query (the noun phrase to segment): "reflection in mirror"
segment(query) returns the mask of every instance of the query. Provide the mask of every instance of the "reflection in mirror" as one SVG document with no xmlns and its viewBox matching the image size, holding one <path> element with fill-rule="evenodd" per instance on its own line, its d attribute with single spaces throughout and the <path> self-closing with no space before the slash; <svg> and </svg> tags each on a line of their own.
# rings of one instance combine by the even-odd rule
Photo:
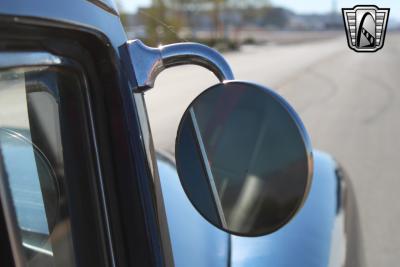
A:
<svg viewBox="0 0 400 267">
<path fill-rule="evenodd" d="M 289 221 L 301 206 L 307 194 L 311 179 L 312 163 L 311 147 L 302 123 L 293 110 L 282 98 L 272 91 L 257 85 L 241 82 L 228 82 L 211 87 L 194 100 L 185 113 L 181 121 L 176 142 L 176 159 L 179 176 L 186 193 L 194 206 L 206 219 L 219 228 L 238 235 L 255 236 L 267 234 L 277 230 Z"/>
</svg>

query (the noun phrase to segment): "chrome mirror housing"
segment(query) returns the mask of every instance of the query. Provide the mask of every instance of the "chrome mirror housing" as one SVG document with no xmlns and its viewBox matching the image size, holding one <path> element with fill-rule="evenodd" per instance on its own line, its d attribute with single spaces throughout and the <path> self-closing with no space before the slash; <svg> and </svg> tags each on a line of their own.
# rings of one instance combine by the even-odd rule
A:
<svg viewBox="0 0 400 267">
<path fill-rule="evenodd" d="M 138 93 L 143 92 L 153 87 L 156 77 L 164 70 L 171 67 L 181 65 L 199 65 L 213 72 L 221 82 L 227 80 L 234 80 L 234 75 L 229 65 L 220 53 L 213 49 L 204 45 L 196 43 L 179 43 L 152 48 L 145 45 L 139 40 L 134 40 L 132 41 L 128 41 L 128 48 L 133 66 L 133 67 L 138 85 L 133 92 Z"/>
<path fill-rule="evenodd" d="M 138 40 L 128 42 L 128 49 L 137 84 L 133 89 L 132 93 L 142 93 L 154 86 L 155 80 L 162 71 L 170 67 L 189 64 L 202 66 L 215 74 L 220 83 L 208 89 L 195 99 L 185 112 L 179 125 L 175 148 L 177 169 L 182 186 L 188 198 L 200 214 L 213 225 L 227 232 L 244 236 L 259 236 L 269 234 L 279 229 L 293 218 L 302 206 L 308 194 L 312 178 L 313 162 L 312 151 L 308 135 L 298 115 L 285 100 L 272 90 L 256 84 L 234 80 L 233 72 L 223 56 L 215 50 L 204 45 L 193 43 L 177 43 L 156 48 L 148 47 Z"/>
</svg>

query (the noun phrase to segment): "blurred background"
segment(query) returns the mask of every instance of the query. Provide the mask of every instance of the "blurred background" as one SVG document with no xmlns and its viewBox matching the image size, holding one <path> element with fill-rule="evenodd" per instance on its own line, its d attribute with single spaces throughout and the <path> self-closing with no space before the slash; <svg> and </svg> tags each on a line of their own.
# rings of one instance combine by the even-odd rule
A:
<svg viewBox="0 0 400 267">
<path fill-rule="evenodd" d="M 222 52 L 231 66 L 237 79 L 254 81 L 274 89 L 288 100 L 300 114 L 310 135 L 314 148 L 330 153 L 341 163 L 353 182 L 359 206 L 367 266 L 399 266 L 400 236 L 397 228 L 400 221 L 400 118 L 400 1 L 390 0 L 360 2 L 351 0 L 307 0 L 302 1 L 284 0 L 119 0 L 118 5 L 129 39 L 139 38 L 147 44 L 156 46 L 181 41 L 195 41 L 209 45 Z M 214 76 L 201 67 L 177 67 L 163 72 L 157 80 L 155 88 L 146 93 L 145 97 L 156 148 L 173 154 L 178 123 L 187 106 L 198 94 L 217 82 Z M 349 49 L 340 8 L 350 8 L 358 4 L 374 4 L 381 8 L 391 8 L 384 48 L 376 53 L 357 53 Z"/>
</svg>

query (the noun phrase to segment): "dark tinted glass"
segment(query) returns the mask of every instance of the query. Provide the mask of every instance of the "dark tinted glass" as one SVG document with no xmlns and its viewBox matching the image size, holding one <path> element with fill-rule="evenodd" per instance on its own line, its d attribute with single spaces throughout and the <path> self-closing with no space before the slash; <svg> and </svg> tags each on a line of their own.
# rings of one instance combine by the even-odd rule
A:
<svg viewBox="0 0 400 267">
<path fill-rule="evenodd" d="M 190 106 L 183 116 L 178 134 L 176 149 L 177 165 L 182 183 L 187 193 L 198 189 L 198 179 L 206 179 L 210 186 L 203 192 L 204 196 L 212 195 L 220 220 L 218 226 L 231 232 L 243 235 L 261 235 L 275 231 L 292 217 L 304 200 L 310 181 L 311 154 L 306 134 L 297 116 L 284 100 L 269 90 L 255 85 L 238 82 L 233 82 L 212 87 L 199 96 Z M 189 193 L 189 198 L 202 215 L 215 225 L 215 221 L 209 213 L 200 207 L 204 205 L 205 198 L 192 198 Z M 194 178 L 198 168 L 204 168 L 205 176 Z M 187 138 L 192 138 L 199 148 L 187 146 Z M 193 166 L 193 158 L 202 161 L 203 165 Z M 184 128 L 194 125 L 190 133 Z"/>
</svg>

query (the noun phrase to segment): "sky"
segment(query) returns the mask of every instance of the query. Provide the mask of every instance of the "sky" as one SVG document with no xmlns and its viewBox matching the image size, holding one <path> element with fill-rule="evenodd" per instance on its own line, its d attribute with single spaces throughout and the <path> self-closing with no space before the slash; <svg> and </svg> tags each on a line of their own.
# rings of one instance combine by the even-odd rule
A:
<svg viewBox="0 0 400 267">
<path fill-rule="evenodd" d="M 358 4 L 374 4 L 382 8 L 391 8 L 390 17 L 400 21 L 400 0 L 334 0 L 301 0 L 303 1 L 295 0 L 271 0 L 271 3 L 276 6 L 286 7 L 298 13 L 324 13 L 328 12 L 332 10 L 333 2 L 336 1 L 336 8 L 339 12 L 341 8 L 350 8 Z M 138 7 L 147 6 L 151 3 L 151 0 L 116 0 L 121 3 L 121 5 L 125 11 L 130 12 L 135 12 Z"/>
</svg>

